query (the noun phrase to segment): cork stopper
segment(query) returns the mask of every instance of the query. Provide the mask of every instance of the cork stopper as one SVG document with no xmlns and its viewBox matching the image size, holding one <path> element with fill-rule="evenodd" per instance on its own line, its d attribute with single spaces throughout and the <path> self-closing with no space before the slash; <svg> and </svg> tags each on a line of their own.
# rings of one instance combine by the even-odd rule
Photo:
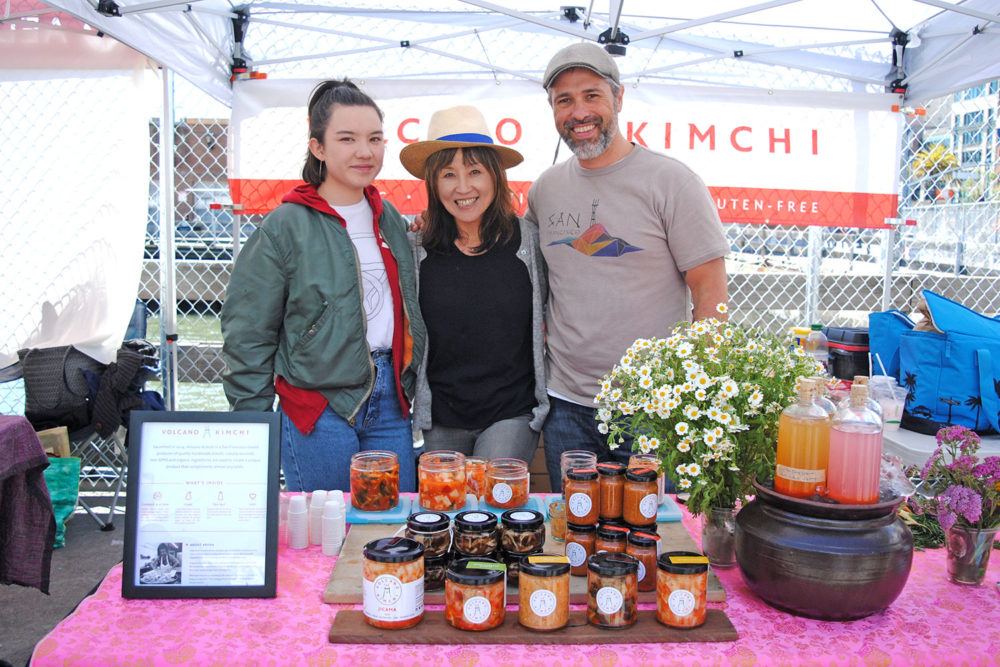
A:
<svg viewBox="0 0 1000 667">
<path fill-rule="evenodd" d="M 869 382 L 869 377 L 864 375 L 855 375 L 853 379 L 852 386 L 854 385 L 867 386 Z"/>
<path fill-rule="evenodd" d="M 816 386 L 813 378 L 803 378 L 800 382 L 798 392 L 799 401 L 804 403 L 812 401 L 816 390 Z"/>
<path fill-rule="evenodd" d="M 868 397 L 868 387 L 864 384 L 858 384 L 855 382 L 852 386 L 850 392 L 850 403 L 852 407 L 858 408 L 863 407 L 866 405 Z"/>
</svg>

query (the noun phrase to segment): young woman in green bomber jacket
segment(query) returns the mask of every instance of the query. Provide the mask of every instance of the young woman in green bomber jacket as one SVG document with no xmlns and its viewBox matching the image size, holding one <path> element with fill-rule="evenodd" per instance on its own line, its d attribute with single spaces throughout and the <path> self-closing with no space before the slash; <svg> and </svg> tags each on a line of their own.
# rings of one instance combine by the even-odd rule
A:
<svg viewBox="0 0 1000 667">
<path fill-rule="evenodd" d="M 347 80 L 322 82 L 313 92 L 308 105 L 310 136 L 303 176 L 305 184 L 290 191 L 248 240 L 235 263 L 221 317 L 225 365 L 224 389 L 233 410 L 271 410 L 277 394 L 282 418 L 281 464 L 288 490 L 349 489 L 349 461 L 354 452 L 385 449 L 398 454 L 401 491 L 416 491 L 415 461 L 409 413 L 418 370 L 424 353 L 426 334 L 418 306 L 413 265 L 403 217 L 371 186 L 384 161 L 382 113 L 370 97 Z"/>
</svg>

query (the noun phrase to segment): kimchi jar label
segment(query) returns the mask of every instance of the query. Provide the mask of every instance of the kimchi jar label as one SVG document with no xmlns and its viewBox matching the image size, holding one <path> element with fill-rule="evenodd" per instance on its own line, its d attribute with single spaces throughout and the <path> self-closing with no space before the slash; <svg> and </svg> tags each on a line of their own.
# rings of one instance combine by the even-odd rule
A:
<svg viewBox="0 0 1000 667">
<path fill-rule="evenodd" d="M 584 517 L 591 513 L 592 505 L 592 500 L 590 496 L 585 493 L 581 493 L 577 492 L 572 494 L 568 500 L 568 506 L 572 515 L 578 517 Z"/>
<path fill-rule="evenodd" d="M 639 504 L 639 510 L 642 515 L 647 518 L 652 518 L 656 516 L 658 503 L 658 497 L 656 493 L 651 493 L 642 498 Z"/>
<path fill-rule="evenodd" d="M 673 591 L 669 596 L 667 601 L 669 608 L 674 615 L 678 617 L 683 617 L 692 613 L 696 605 L 696 597 L 689 591 L 681 589 Z"/>
<path fill-rule="evenodd" d="M 498 503 L 506 503 L 510 501 L 513 496 L 512 488 L 507 484 L 503 482 L 499 482 L 494 485 L 492 493 L 494 500 Z"/>
<path fill-rule="evenodd" d="M 595 597 L 598 609 L 605 615 L 609 615 L 617 613 L 622 608 L 624 601 L 622 593 L 617 588 L 605 586 L 599 589 Z"/>
<path fill-rule="evenodd" d="M 529 598 L 529 605 L 532 612 L 539 617 L 546 617 L 550 615 L 555 611 L 557 603 L 557 598 L 554 592 L 544 589 L 540 589 L 533 592 Z"/>
<path fill-rule="evenodd" d="M 423 613 L 424 581 L 422 577 L 409 583 L 403 583 L 398 577 L 391 575 L 379 575 L 373 580 L 363 579 L 363 614 L 373 620 L 386 621 L 398 621 L 411 619 Z"/>
<path fill-rule="evenodd" d="M 583 564 L 587 556 L 585 547 L 575 542 L 567 542 L 565 547 L 566 555 L 572 566 L 577 567 Z"/>
<path fill-rule="evenodd" d="M 485 622 L 489 619 L 491 612 L 491 603 L 486 597 L 476 596 L 466 600 L 463 607 L 463 612 L 466 619 L 473 624 L 481 624 Z"/>
</svg>

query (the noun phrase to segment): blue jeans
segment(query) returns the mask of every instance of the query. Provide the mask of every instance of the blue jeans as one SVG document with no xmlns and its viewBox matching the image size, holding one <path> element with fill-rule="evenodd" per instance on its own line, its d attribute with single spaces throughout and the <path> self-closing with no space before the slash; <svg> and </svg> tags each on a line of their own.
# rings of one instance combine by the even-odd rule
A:
<svg viewBox="0 0 1000 667">
<path fill-rule="evenodd" d="M 304 491 L 341 489 L 347 493 L 350 489 L 350 457 L 359 451 L 377 450 L 392 451 L 398 455 L 400 476 L 399 491 L 412 492 L 416 490 L 415 453 L 410 418 L 402 415 L 398 398 L 391 354 L 376 351 L 373 355 L 375 366 L 375 380 L 371 395 L 358 411 L 353 426 L 327 406 L 310 434 L 303 434 L 282 411 L 281 465 L 289 491 Z"/>
<path fill-rule="evenodd" d="M 543 428 L 543 441 L 546 465 L 551 487 L 553 492 L 561 492 L 561 480 L 560 457 L 562 452 L 570 450 L 587 450 L 595 453 L 599 461 L 615 461 L 627 465 L 632 452 L 632 439 L 629 438 L 615 450 L 608 449 L 608 436 L 598 432 L 597 409 L 583 406 L 550 395 L 550 409 Z"/>
</svg>

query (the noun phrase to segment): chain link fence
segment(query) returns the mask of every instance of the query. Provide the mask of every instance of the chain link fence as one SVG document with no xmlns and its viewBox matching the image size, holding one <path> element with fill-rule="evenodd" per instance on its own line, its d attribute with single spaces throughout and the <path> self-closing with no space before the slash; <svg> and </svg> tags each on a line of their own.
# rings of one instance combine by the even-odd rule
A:
<svg viewBox="0 0 1000 667">
<path fill-rule="evenodd" d="M 916 308 L 921 288 L 937 291 L 991 316 L 1000 313 L 1000 257 L 996 251 L 1000 233 L 1000 132 L 997 81 L 931 102 L 922 109 L 905 109 L 903 148 L 899 162 L 900 220 L 916 222 L 882 230 L 830 227 L 777 226 L 725 223 L 731 249 L 728 261 L 732 321 L 778 331 L 815 322 L 839 326 L 867 326 L 867 313 L 893 306 L 910 313 Z M 178 333 L 178 409 L 221 410 L 228 408 L 220 384 L 222 365 L 219 317 L 234 253 L 234 238 L 244 242 L 260 221 L 260 216 L 233 215 L 227 181 L 227 119 L 178 114 L 175 130 L 176 218 L 173 222 Z M 150 180 L 144 269 L 138 295 L 150 311 L 147 339 L 161 341 L 160 312 L 159 118 L 150 119 Z M 24 409 L 17 383 L 2 383 L 0 412 L 11 413 Z M 27 118 L 38 103 L 28 91 L 30 81 L 12 85 Z M 0 160 L 6 143 L 2 133 L 18 131 L 8 123 L 0 131 Z M 195 97 L 202 94 L 192 89 L 183 94 Z M 178 88 L 190 86 L 178 78 Z"/>
</svg>

